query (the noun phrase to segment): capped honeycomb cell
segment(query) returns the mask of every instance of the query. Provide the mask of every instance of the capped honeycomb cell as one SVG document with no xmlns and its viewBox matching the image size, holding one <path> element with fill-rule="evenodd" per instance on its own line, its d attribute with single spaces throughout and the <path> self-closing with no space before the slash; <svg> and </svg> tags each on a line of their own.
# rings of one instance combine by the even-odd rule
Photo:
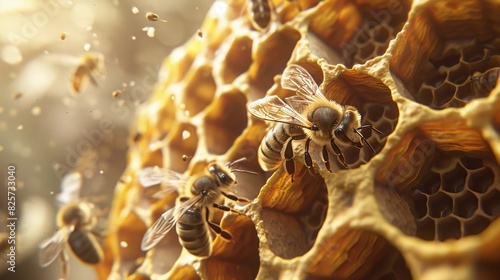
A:
<svg viewBox="0 0 500 280">
<path fill-rule="evenodd" d="M 391 60 L 390 69 L 394 76 L 401 80 L 404 85 L 400 89 L 404 96 L 415 101 L 434 109 L 442 109 L 450 107 L 462 107 L 474 99 L 486 97 L 496 85 L 498 74 L 494 69 L 500 66 L 498 56 L 500 51 L 498 39 L 498 29 L 493 27 L 497 21 L 494 17 L 495 11 L 500 10 L 498 3 L 479 1 L 468 1 L 466 5 L 458 5 L 453 1 L 437 1 L 422 3 L 415 8 L 415 14 L 409 20 L 407 31 L 394 46 L 394 55 Z M 469 15 L 462 17 L 458 15 Z"/>
</svg>

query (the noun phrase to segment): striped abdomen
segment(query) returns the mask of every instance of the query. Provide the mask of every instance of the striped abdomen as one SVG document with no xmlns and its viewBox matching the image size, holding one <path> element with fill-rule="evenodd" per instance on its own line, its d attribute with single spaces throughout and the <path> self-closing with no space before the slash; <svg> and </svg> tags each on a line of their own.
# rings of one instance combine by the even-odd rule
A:
<svg viewBox="0 0 500 280">
<path fill-rule="evenodd" d="M 206 223 L 204 219 L 205 212 L 201 210 L 204 208 L 192 207 L 179 219 L 176 226 L 176 230 L 181 244 L 187 251 L 193 255 L 200 257 L 206 257 L 210 256 L 211 252 L 211 238 L 208 232 Z"/>
<path fill-rule="evenodd" d="M 266 135 L 263 139 L 260 146 L 258 154 L 259 162 L 262 169 L 266 171 L 273 170 L 279 167 L 283 160 L 282 151 L 285 145 L 289 140 L 293 136 L 300 136 L 304 135 L 304 134 L 301 128 L 292 125 L 281 123 L 277 123 L 272 129 L 268 131 Z"/>
<path fill-rule="evenodd" d="M 271 18 L 271 9 L 268 0 L 249 0 L 249 13 L 250 20 L 254 28 L 260 31 L 266 30 L 270 22 Z"/>
<path fill-rule="evenodd" d="M 101 248 L 98 242 L 94 236 L 87 232 L 82 230 L 77 229 L 71 233 L 68 239 L 68 244 L 71 249 L 75 255 L 82 261 L 89 264 L 96 264 L 100 263 L 103 259 L 103 253 Z"/>
</svg>

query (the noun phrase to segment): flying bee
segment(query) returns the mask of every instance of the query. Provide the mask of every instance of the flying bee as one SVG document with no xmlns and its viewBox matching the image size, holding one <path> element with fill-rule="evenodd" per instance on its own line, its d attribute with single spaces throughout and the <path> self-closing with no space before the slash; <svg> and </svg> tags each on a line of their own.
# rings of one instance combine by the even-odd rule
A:
<svg viewBox="0 0 500 280">
<path fill-rule="evenodd" d="M 67 280 L 68 270 L 67 257 L 63 249 L 65 244 L 69 246 L 71 250 L 78 259 L 87 264 L 93 265 L 102 262 L 103 258 L 102 248 L 98 242 L 93 231 L 96 225 L 97 221 L 94 205 L 79 198 L 79 193 L 81 185 L 81 175 L 77 172 L 73 172 L 66 175 L 63 179 L 61 185 L 62 192 L 55 197 L 62 206 L 57 215 L 57 219 L 58 229 L 54 235 L 41 243 L 39 247 L 39 262 L 42 267 L 49 266 L 57 257 L 60 260 L 63 278 Z"/>
<path fill-rule="evenodd" d="M 484 97 L 488 96 L 491 91 L 496 87 L 499 74 L 500 70 L 500 67 L 496 67 L 488 70 L 481 74 L 480 72 L 476 72 L 472 75 L 470 79 L 471 83 L 471 89 L 473 94 L 479 97 Z"/>
<path fill-rule="evenodd" d="M 105 69 L 104 62 L 104 58 L 103 54 L 99 53 L 93 53 L 89 52 L 82 55 L 78 64 L 75 70 L 72 74 L 70 78 L 70 87 L 71 91 L 75 94 L 79 94 L 84 90 L 87 84 L 89 80 L 94 86 L 97 86 L 97 82 L 95 78 L 95 75 L 103 76 Z"/>
<path fill-rule="evenodd" d="M 255 174 L 254 172 L 230 168 L 235 164 L 243 160 L 243 159 L 234 161 L 225 167 L 215 162 L 211 162 L 208 166 L 205 171 L 191 177 L 180 174 L 170 170 L 158 169 L 156 173 L 149 170 L 149 175 L 144 175 L 142 181 L 147 187 L 149 178 L 152 178 L 149 183 L 158 182 L 155 178 L 159 178 L 162 173 L 163 179 L 170 187 L 166 188 L 176 190 L 182 182 L 190 187 L 192 198 L 182 197 L 180 200 L 180 204 L 163 213 L 159 219 L 154 222 L 144 235 L 141 246 L 142 251 L 146 251 L 156 246 L 175 225 L 179 240 L 182 246 L 190 253 L 195 256 L 203 258 L 210 256 L 211 252 L 211 236 L 207 228 L 208 227 L 223 238 L 227 240 L 231 240 L 232 236 L 229 232 L 222 229 L 219 225 L 214 223 L 209 220 L 210 213 L 209 207 L 213 207 L 225 211 L 238 214 L 240 213 L 227 206 L 223 205 L 217 204 L 218 200 L 223 196 L 228 198 L 234 201 L 247 203 L 249 200 L 227 193 L 230 187 L 236 185 L 236 181 L 233 172 L 241 172 Z"/>
<path fill-rule="evenodd" d="M 249 15 L 249 19 L 253 27 L 257 30 L 262 32 L 266 30 L 269 26 L 271 19 L 271 9 L 270 5 L 269 0 L 248 0 L 248 7 L 247 7 Z"/>
<path fill-rule="evenodd" d="M 262 141 L 259 150 L 259 163 L 265 171 L 277 168 L 285 159 L 285 170 L 293 177 L 294 169 L 292 141 L 305 139 L 304 152 L 304 162 L 309 169 L 314 164 L 308 150 L 311 143 L 322 148 L 322 159 L 327 170 L 331 172 L 328 150 L 330 146 L 342 167 L 348 168 L 344 155 L 339 147 L 352 146 L 362 149 L 365 143 L 374 154 L 374 149 L 359 130 L 367 128 L 371 129 L 377 133 L 383 133 L 370 125 L 361 125 L 361 115 L 354 106 L 343 106 L 325 97 L 309 73 L 301 66 L 292 64 L 285 69 L 281 80 L 281 87 L 295 91 L 296 95 L 289 97 L 284 101 L 277 96 L 268 96 L 255 101 L 249 104 L 249 113 L 260 119 L 277 123 L 266 135 Z"/>
</svg>

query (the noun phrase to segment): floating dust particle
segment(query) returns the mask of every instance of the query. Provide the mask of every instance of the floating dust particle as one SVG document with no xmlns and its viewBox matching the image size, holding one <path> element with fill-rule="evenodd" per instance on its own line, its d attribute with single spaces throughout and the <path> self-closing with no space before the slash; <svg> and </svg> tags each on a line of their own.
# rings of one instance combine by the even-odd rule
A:
<svg viewBox="0 0 500 280">
<path fill-rule="evenodd" d="M 132 41 L 133 40 L 136 40 L 136 36 L 131 36 Z"/>
<path fill-rule="evenodd" d="M 51 194 L 49 195 L 54 195 L 56 193 L 53 191 L 48 192 Z"/>
<path fill-rule="evenodd" d="M 112 92 L 112 96 L 115 97 L 119 96 L 121 94 L 121 90 L 116 90 Z"/>
<path fill-rule="evenodd" d="M 83 47 L 85 51 L 89 51 L 91 47 L 91 44 L 89 43 L 85 43 Z"/>
<path fill-rule="evenodd" d="M 23 130 L 24 126 L 22 124 L 18 126 L 17 129 L 18 130 Z"/>
<path fill-rule="evenodd" d="M 147 36 L 151 38 L 153 38 L 155 35 L 155 29 L 156 28 L 147 26 L 142 29 L 142 30 L 147 32 Z"/>
<path fill-rule="evenodd" d="M 39 116 L 41 113 L 41 108 L 40 106 L 36 106 L 31 109 L 31 114 L 35 116 Z"/>
<path fill-rule="evenodd" d="M 135 81 L 130 81 L 129 84 L 129 86 L 133 87 L 134 85 L 135 87 Z"/>
<path fill-rule="evenodd" d="M 105 171 L 101 170 L 98 172 L 102 175 L 104 172 Z"/>
<path fill-rule="evenodd" d="M 125 248 L 129 247 L 128 246 L 128 243 L 124 241 L 121 241 L 120 243 L 120 247 Z"/>
<path fill-rule="evenodd" d="M 185 130 L 183 130 L 182 133 L 182 139 L 184 140 L 188 139 L 191 135 L 191 133 L 189 131 Z"/>
<path fill-rule="evenodd" d="M 66 39 L 67 33 L 65 32 L 61 32 L 60 36 L 60 40 L 64 41 Z"/>
<path fill-rule="evenodd" d="M 199 29 L 198 28 L 197 35 L 201 38 L 203 38 L 203 34 L 201 30 Z"/>
<path fill-rule="evenodd" d="M 132 6 L 131 10 L 133 14 L 135 14 L 139 13 L 139 9 L 135 6 Z"/>
<path fill-rule="evenodd" d="M 149 13 L 146 13 L 146 18 L 150 21 L 157 21 L 159 20 L 159 16 L 156 14 L 151 12 L 147 12 Z"/>
<path fill-rule="evenodd" d="M 14 92 L 11 96 L 12 100 L 17 100 L 22 97 L 22 93 L 20 92 Z"/>
<path fill-rule="evenodd" d="M 182 159 L 183 161 L 187 161 L 187 160 L 192 158 L 192 156 L 182 155 Z"/>
</svg>

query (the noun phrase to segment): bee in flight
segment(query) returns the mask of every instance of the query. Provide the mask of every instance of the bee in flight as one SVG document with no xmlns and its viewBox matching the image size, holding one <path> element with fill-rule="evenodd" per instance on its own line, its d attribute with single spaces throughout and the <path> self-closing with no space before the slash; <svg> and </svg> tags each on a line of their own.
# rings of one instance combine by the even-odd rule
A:
<svg viewBox="0 0 500 280">
<path fill-rule="evenodd" d="M 82 181 L 80 172 L 71 172 L 64 177 L 61 183 L 62 192 L 56 196 L 57 201 L 62 205 L 58 213 L 57 218 L 58 230 L 53 236 L 40 243 L 39 262 L 42 267 L 48 266 L 58 257 L 61 264 L 63 279 L 67 279 L 68 271 L 68 261 L 67 256 L 64 251 L 64 245 L 67 244 L 78 259 L 87 264 L 93 265 L 102 262 L 103 258 L 103 254 L 102 249 L 95 236 L 94 230 L 97 220 L 95 209 L 93 204 L 87 201 L 80 199 L 79 195 Z"/>
<path fill-rule="evenodd" d="M 305 139 L 304 150 L 304 162 L 309 169 L 313 166 L 313 161 L 308 149 L 312 143 L 322 148 L 322 159 L 327 170 L 331 172 L 329 160 L 329 147 L 333 151 L 339 162 L 344 168 L 348 168 L 345 158 L 340 147 L 351 146 L 362 148 L 364 142 L 374 154 L 374 149 L 359 130 L 368 128 L 382 135 L 382 132 L 370 125 L 361 125 L 361 115 L 354 106 L 343 106 L 325 97 L 309 73 L 301 66 L 292 64 L 285 69 L 281 80 L 282 88 L 293 90 L 297 94 L 283 100 L 277 96 L 268 96 L 250 103 L 248 108 L 250 113 L 260 119 L 277 123 L 268 132 L 262 141 L 258 153 L 259 162 L 264 171 L 276 169 L 285 159 L 285 170 L 293 177 L 294 169 L 292 141 Z"/>
<path fill-rule="evenodd" d="M 230 168 L 235 164 L 246 159 L 243 158 L 232 162 L 225 167 L 213 161 L 209 164 L 205 171 L 193 176 L 185 176 L 176 172 L 155 167 L 148 167 L 142 170 L 139 176 L 139 180 L 143 187 L 149 187 L 164 182 L 168 185 L 162 190 L 163 194 L 176 190 L 183 185 L 190 186 L 191 198 L 184 197 L 180 198 L 180 204 L 163 213 L 159 219 L 154 222 L 144 235 L 141 246 L 142 251 L 146 251 L 156 246 L 175 225 L 181 245 L 192 255 L 203 258 L 210 256 L 211 252 L 211 238 L 207 226 L 218 235 L 227 240 L 231 240 L 232 236 L 229 232 L 224 230 L 219 225 L 209 221 L 209 207 L 213 207 L 221 210 L 239 214 L 239 212 L 227 206 L 218 204 L 219 199 L 223 196 L 237 202 L 246 203 L 250 201 L 228 193 L 230 187 L 237 184 L 233 172 L 255 173 L 249 171 Z"/>
<path fill-rule="evenodd" d="M 70 88 L 73 94 L 77 94 L 81 93 L 87 85 L 88 81 L 90 81 L 92 85 L 97 86 L 97 82 L 94 75 L 103 76 L 105 70 L 104 61 L 104 55 L 100 53 L 90 53 L 90 52 L 82 55 L 79 61 L 78 65 L 72 74 L 70 78 Z"/>
<path fill-rule="evenodd" d="M 478 97 L 484 97 L 488 96 L 491 91 L 496 87 L 499 74 L 500 70 L 500 67 L 496 67 L 488 70 L 483 73 L 476 72 L 470 77 L 471 87 L 472 93 Z"/>
</svg>

